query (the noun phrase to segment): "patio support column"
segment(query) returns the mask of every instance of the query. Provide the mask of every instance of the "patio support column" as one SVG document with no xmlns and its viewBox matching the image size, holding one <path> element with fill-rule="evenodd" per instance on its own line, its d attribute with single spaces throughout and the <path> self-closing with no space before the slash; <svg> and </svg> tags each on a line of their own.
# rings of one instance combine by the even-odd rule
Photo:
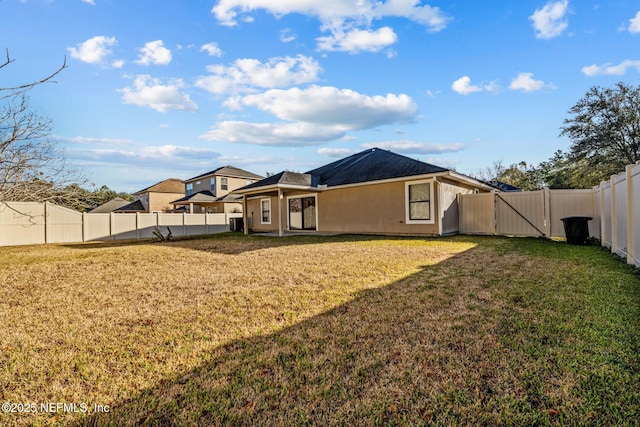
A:
<svg viewBox="0 0 640 427">
<path fill-rule="evenodd" d="M 283 225 L 282 221 L 283 215 L 282 215 L 284 207 L 284 198 L 283 193 L 281 188 L 279 188 L 278 191 L 278 207 L 279 205 L 278 214 L 278 220 L 279 230 L 278 228 L 279 236 L 282 237 L 283 235 Z"/>
<path fill-rule="evenodd" d="M 247 208 L 247 198 L 246 194 L 243 194 L 243 221 L 244 235 L 248 235 L 249 233 L 248 215 Z"/>
<path fill-rule="evenodd" d="M 189 208 L 190 206 L 189 213 L 193 213 L 193 203 L 189 203 Z"/>
</svg>

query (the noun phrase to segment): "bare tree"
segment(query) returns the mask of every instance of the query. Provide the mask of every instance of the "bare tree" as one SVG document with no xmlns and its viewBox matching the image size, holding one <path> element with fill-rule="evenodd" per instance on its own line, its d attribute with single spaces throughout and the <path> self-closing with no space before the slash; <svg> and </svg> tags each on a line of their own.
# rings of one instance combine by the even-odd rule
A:
<svg viewBox="0 0 640 427">
<path fill-rule="evenodd" d="M 0 100 L 4 102 L 0 109 L 0 201 L 54 201 L 63 202 L 77 198 L 76 191 L 80 186 L 70 184 L 86 182 L 76 170 L 68 165 L 55 142 L 49 138 L 52 128 L 50 118 L 41 115 L 31 109 L 26 92 L 44 83 L 54 83 L 53 78 L 66 67 L 66 59 L 59 68 L 47 77 L 30 83 L 4 87 L 0 87 Z M 0 66 L 0 70 L 13 62 L 7 50 L 6 59 Z"/>
</svg>

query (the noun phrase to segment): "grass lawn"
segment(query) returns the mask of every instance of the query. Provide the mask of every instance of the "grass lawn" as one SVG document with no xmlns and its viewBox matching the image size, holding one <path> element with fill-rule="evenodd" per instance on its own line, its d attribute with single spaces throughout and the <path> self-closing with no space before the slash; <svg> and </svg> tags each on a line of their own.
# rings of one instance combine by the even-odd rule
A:
<svg viewBox="0 0 640 427">
<path fill-rule="evenodd" d="M 394 238 L 353 236 L 272 238 L 226 234 L 210 238 L 162 243 L 108 243 L 0 248 L 0 403 L 15 402 L 10 410 L 34 413 L 0 412 L 0 425 L 363 425 L 638 425 L 640 417 L 640 278 L 637 272 L 597 247 L 578 247 L 543 240 L 461 236 L 441 239 Z"/>
</svg>

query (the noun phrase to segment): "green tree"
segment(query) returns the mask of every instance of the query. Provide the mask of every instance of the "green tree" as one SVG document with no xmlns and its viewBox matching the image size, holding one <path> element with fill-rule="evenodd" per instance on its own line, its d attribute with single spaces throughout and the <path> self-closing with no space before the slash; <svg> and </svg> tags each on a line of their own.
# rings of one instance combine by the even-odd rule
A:
<svg viewBox="0 0 640 427">
<path fill-rule="evenodd" d="M 578 101 L 569 111 L 570 116 L 564 120 L 560 135 L 568 137 L 572 142 L 568 156 L 574 167 L 573 183 L 583 187 L 593 186 L 615 174 L 624 170 L 625 166 L 640 160 L 640 88 L 619 82 L 613 88 L 591 87 L 583 98 Z"/>
</svg>

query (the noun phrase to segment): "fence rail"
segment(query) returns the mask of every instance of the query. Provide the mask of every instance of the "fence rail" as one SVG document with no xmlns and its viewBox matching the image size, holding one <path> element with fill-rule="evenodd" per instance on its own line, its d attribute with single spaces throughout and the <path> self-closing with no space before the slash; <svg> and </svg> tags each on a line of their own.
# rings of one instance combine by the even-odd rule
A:
<svg viewBox="0 0 640 427">
<path fill-rule="evenodd" d="M 210 234 L 229 231 L 229 219 L 242 217 L 242 213 L 191 214 L 183 213 L 98 213 L 92 214 L 79 212 L 49 203 L 13 202 L 0 203 L 0 246 L 54 243 L 66 243 L 103 240 L 145 239 L 152 237 L 157 226 L 165 235 L 168 227 L 174 237 Z"/>
</svg>

